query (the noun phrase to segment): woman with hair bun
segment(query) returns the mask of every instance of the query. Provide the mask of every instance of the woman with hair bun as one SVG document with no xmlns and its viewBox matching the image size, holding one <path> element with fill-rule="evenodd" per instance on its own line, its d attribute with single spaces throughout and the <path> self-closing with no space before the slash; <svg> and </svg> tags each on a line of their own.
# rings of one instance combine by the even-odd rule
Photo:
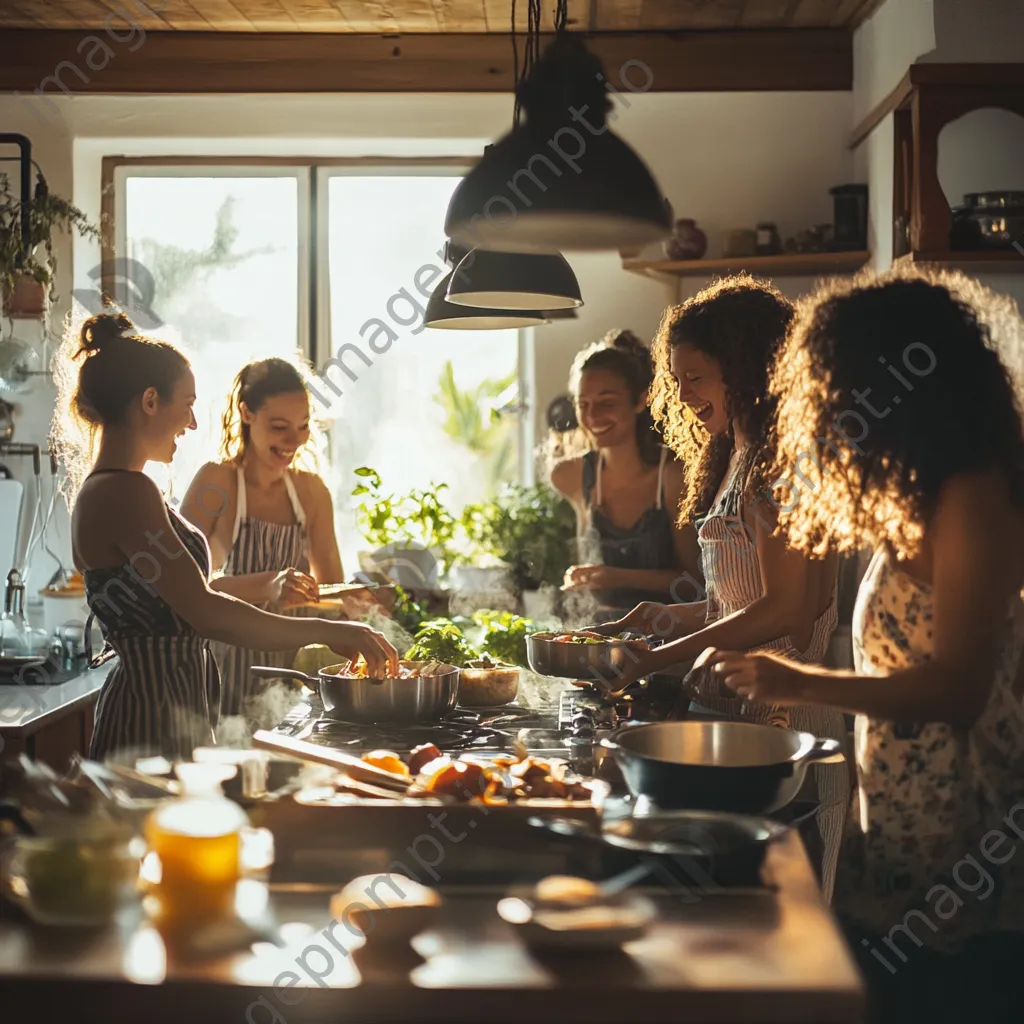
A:
<svg viewBox="0 0 1024 1024">
<path fill-rule="evenodd" d="M 566 572 L 565 589 L 593 591 L 600 603 L 611 610 L 625 610 L 644 600 L 667 601 L 679 580 L 699 580 L 699 556 L 694 528 L 675 523 L 682 486 L 682 468 L 663 444 L 647 407 L 652 378 L 650 350 L 629 330 L 615 330 L 577 355 L 569 375 L 584 452 L 557 461 L 551 472 L 551 484 L 576 507 L 585 564 L 574 565 Z"/>
<path fill-rule="evenodd" d="M 204 533 L 210 545 L 214 565 L 221 573 L 212 586 L 256 605 L 285 610 L 318 601 L 318 584 L 342 582 L 344 578 L 335 529 L 332 498 L 312 459 L 309 391 L 298 367 L 282 358 L 267 358 L 246 365 L 237 373 L 222 420 L 221 461 L 202 466 L 190 485 L 182 507 L 183 514 Z M 222 712 L 226 715 L 244 714 L 257 724 L 252 702 L 266 688 L 266 682 L 249 678 L 251 665 L 290 667 L 296 652 L 215 645 L 223 677 Z M 305 460 L 308 470 L 295 468 Z"/>
<path fill-rule="evenodd" d="M 99 622 L 108 647 L 120 658 L 101 687 L 89 757 L 96 760 L 115 758 L 130 765 L 139 757 L 160 754 L 172 759 L 191 759 L 194 747 L 214 743 L 219 710 L 220 678 L 208 641 L 285 650 L 313 643 L 325 644 L 348 658 L 362 654 L 374 672 L 397 672 L 398 654 L 381 634 L 364 625 L 316 618 L 297 619 L 271 614 L 209 587 L 210 551 L 203 535 L 169 506 L 143 469 L 148 462 L 171 463 L 180 437 L 194 428 L 195 379 L 186 357 L 171 344 L 139 336 L 126 315 L 98 315 L 85 321 L 78 336 L 69 331 L 53 363 L 58 396 L 49 445 L 67 466 L 74 565 L 83 573 L 89 610 Z"/>
</svg>

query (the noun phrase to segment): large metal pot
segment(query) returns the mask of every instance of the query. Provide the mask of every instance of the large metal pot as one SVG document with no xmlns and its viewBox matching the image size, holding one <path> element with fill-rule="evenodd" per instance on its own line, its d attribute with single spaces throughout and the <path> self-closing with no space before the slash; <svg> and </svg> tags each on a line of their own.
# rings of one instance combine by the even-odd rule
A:
<svg viewBox="0 0 1024 1024">
<path fill-rule="evenodd" d="M 747 814 L 766 814 L 784 807 L 795 798 L 803 783 L 809 763 L 842 760 L 839 741 L 774 726 L 724 721 L 685 721 L 623 725 L 601 741 L 601 745 L 611 751 L 633 797 L 648 797 L 658 808 L 718 810 Z"/>
<path fill-rule="evenodd" d="M 637 651 L 641 649 L 644 642 L 640 640 L 606 640 L 595 643 L 570 643 L 553 640 L 559 633 L 539 632 L 527 635 L 526 642 L 529 665 L 534 672 L 541 675 L 578 680 L 604 682 L 616 689 L 625 671 L 637 663 Z"/>
<path fill-rule="evenodd" d="M 365 723 L 404 723 L 436 721 L 445 717 L 456 706 L 460 671 L 454 666 L 440 665 L 428 675 L 420 675 L 414 678 L 374 679 L 346 675 L 349 665 L 345 663 L 322 668 L 315 677 L 292 669 L 258 666 L 250 669 L 254 678 L 287 678 L 302 681 L 307 687 L 320 695 L 326 717 L 343 721 Z M 423 662 L 401 661 L 403 667 L 418 668 L 428 663 Z"/>
</svg>

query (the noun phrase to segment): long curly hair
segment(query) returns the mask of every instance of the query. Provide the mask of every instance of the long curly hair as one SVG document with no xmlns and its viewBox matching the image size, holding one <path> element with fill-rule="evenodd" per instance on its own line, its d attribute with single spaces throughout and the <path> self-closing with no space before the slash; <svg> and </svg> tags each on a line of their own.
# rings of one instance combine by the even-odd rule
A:
<svg viewBox="0 0 1024 1024">
<path fill-rule="evenodd" d="M 850 280 L 834 280 L 800 302 L 793 329 L 779 357 L 770 385 L 777 407 L 779 441 L 771 471 L 781 523 L 792 547 L 815 554 L 885 546 L 899 558 L 914 557 L 945 482 L 956 475 L 994 467 L 1005 474 L 1015 506 L 1024 509 L 1024 442 L 1018 389 L 1021 381 L 1024 326 L 1015 303 L 961 274 L 899 267 L 878 276 L 867 271 Z"/>
<path fill-rule="evenodd" d="M 173 344 L 140 334 L 136 326 L 125 314 L 112 312 L 90 316 L 77 325 L 69 319 L 50 366 L 57 392 L 54 412 L 49 429 L 48 444 L 51 455 L 65 468 L 61 489 L 70 509 L 94 459 L 101 429 L 122 425 L 131 402 L 153 386 L 162 399 L 170 399 L 175 385 L 190 365 L 186 354 Z"/>
<path fill-rule="evenodd" d="M 612 329 L 596 342 L 577 353 L 570 369 L 568 385 L 574 400 L 578 394 L 582 375 L 589 370 L 607 370 L 620 376 L 625 383 L 634 402 L 648 402 L 653 379 L 653 365 L 651 350 L 635 333 L 626 329 Z M 662 433 L 655 423 L 648 405 L 638 414 L 635 427 L 638 450 L 643 461 L 651 465 L 659 464 L 663 442 Z M 544 453 L 549 466 L 563 458 L 581 455 L 593 447 L 581 426 L 573 430 L 550 437 Z"/>
<path fill-rule="evenodd" d="M 235 377 L 222 418 L 220 454 L 225 461 L 237 463 L 242 459 L 250 443 L 250 427 L 242 420 L 241 407 L 243 401 L 251 412 L 256 413 L 268 399 L 281 394 L 302 393 L 309 397 L 309 387 L 300 367 L 285 359 L 274 357 L 251 362 L 242 368 Z M 316 444 L 316 432 L 312 404 L 310 402 L 310 438 L 296 453 L 294 464 L 313 473 L 318 470 L 320 462 Z"/>
<path fill-rule="evenodd" d="M 763 487 L 763 468 L 772 457 L 775 399 L 767 393 L 770 370 L 794 315 L 794 305 L 769 283 L 744 274 L 719 279 L 680 305 L 670 306 L 664 314 L 653 347 L 655 370 L 651 407 L 655 421 L 663 427 L 665 440 L 683 466 L 684 488 L 680 506 L 680 522 L 688 523 L 709 510 L 726 471 L 734 443 L 731 433 L 713 437 L 679 397 L 679 387 L 671 371 L 671 351 L 682 343 L 691 345 L 719 364 L 725 391 L 729 420 L 738 422 L 751 444 L 741 471 L 745 474 L 744 496 L 752 496 Z"/>
</svg>

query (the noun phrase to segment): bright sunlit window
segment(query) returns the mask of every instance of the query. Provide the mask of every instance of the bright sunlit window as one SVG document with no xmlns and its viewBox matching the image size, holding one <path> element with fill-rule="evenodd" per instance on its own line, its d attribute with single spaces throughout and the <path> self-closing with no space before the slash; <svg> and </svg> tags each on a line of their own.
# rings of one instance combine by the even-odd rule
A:
<svg viewBox="0 0 1024 1024">
<path fill-rule="evenodd" d="M 217 457 L 221 416 L 233 375 L 248 361 L 273 355 L 305 355 L 335 386 L 318 388 L 325 402 L 313 401 L 326 424 L 324 474 L 335 498 L 339 539 L 347 573 L 358 569 L 357 552 L 368 547 L 358 536 L 351 492 L 358 482 L 352 471 L 365 464 L 379 471 L 386 491 L 400 494 L 444 480 L 452 510 L 495 493 L 503 482 L 520 480 L 527 404 L 519 357 L 525 342 L 518 331 L 438 331 L 421 326 L 428 295 L 448 270 L 442 258 L 444 212 L 462 169 L 394 164 L 380 167 L 153 165 L 130 163 L 115 170 L 117 248 L 152 279 L 122 285 L 122 302 L 151 290 L 150 311 L 160 324 L 140 323 L 147 333 L 181 343 L 196 366 L 198 430 L 181 442 L 169 482 L 163 467 L 152 467 L 152 475 L 180 498 L 201 463 Z M 347 369 L 325 366 L 335 356 Z"/>
</svg>

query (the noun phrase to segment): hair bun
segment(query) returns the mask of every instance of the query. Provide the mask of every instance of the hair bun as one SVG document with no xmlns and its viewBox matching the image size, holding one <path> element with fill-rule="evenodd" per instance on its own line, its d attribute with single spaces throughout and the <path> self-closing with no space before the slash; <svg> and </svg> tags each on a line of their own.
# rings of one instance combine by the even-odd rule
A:
<svg viewBox="0 0 1024 1024">
<path fill-rule="evenodd" d="M 651 355 L 649 347 L 634 333 L 627 329 L 616 329 L 607 333 L 604 339 L 604 344 L 624 352 L 645 362 L 650 361 Z"/>
<path fill-rule="evenodd" d="M 136 327 L 124 313 L 119 314 L 101 314 L 91 317 L 83 323 L 81 330 L 81 351 L 92 353 L 98 352 L 114 343 L 121 341 L 126 334 L 135 333 Z"/>
</svg>

